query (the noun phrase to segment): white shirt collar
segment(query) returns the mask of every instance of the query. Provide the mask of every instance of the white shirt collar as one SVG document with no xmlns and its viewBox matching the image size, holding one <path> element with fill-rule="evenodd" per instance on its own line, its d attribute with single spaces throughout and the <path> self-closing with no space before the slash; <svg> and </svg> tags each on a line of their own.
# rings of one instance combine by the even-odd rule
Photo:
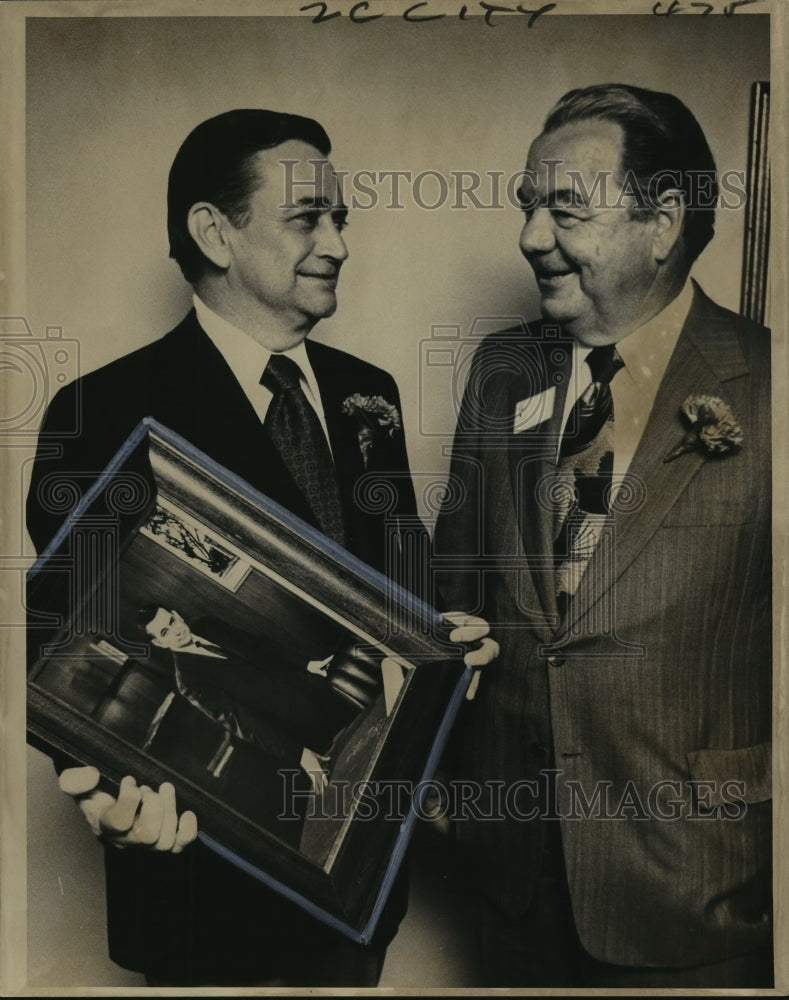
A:
<svg viewBox="0 0 789 1000">
<path fill-rule="evenodd" d="M 199 324 L 220 352 L 262 421 L 271 396 L 270 391 L 260 385 L 260 379 L 272 353 L 257 341 L 209 308 L 195 292 L 193 302 Z M 296 346 L 282 353 L 297 363 L 302 373 L 310 403 L 314 406 L 323 423 L 324 418 L 318 383 L 308 357 L 304 340 Z"/>
<path fill-rule="evenodd" d="M 689 278 L 680 294 L 659 313 L 638 329 L 618 342 L 616 348 L 626 365 L 610 383 L 615 410 L 614 473 L 619 475 L 627 471 L 640 441 L 660 385 L 690 309 L 693 297 L 693 287 Z M 576 342 L 573 347 L 571 382 L 564 409 L 563 428 L 575 402 L 591 382 L 591 372 L 585 361 L 591 349 Z"/>
<path fill-rule="evenodd" d="M 693 296 L 693 288 L 689 278 L 679 295 L 659 313 L 638 329 L 618 342 L 616 346 L 629 375 L 637 385 L 643 386 L 648 383 L 659 384 L 664 374 L 690 310 Z"/>
<path fill-rule="evenodd" d="M 688 315 L 693 297 L 693 287 L 689 278 L 679 295 L 646 323 L 616 343 L 616 348 L 625 365 L 629 377 L 638 385 L 659 384 Z M 573 348 L 573 366 L 576 372 L 585 361 L 592 349 L 575 341 Z M 576 399 L 591 381 L 591 373 L 585 368 L 585 377 L 579 375 Z M 611 387 L 622 378 L 618 375 Z"/>
<path fill-rule="evenodd" d="M 225 658 L 221 652 L 217 652 L 206 647 L 214 644 L 209 643 L 208 640 L 194 634 L 193 633 L 189 644 L 174 651 L 176 653 L 187 653 L 221 658 Z"/>
</svg>

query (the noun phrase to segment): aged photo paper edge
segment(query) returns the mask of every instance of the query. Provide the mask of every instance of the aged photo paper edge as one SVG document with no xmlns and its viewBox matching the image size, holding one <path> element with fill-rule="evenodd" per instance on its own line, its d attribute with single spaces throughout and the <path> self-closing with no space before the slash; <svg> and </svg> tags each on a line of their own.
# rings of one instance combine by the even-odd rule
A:
<svg viewBox="0 0 789 1000">
<path fill-rule="evenodd" d="M 789 357 L 786 328 L 789 317 L 789 289 L 786 278 L 789 255 L 789 186 L 786 181 L 789 134 L 789 59 L 789 8 L 780 0 L 770 0 L 753 13 L 771 13 L 771 167 L 772 179 L 771 274 L 771 326 L 773 331 L 774 581 L 774 787 L 774 873 L 776 930 L 775 993 L 783 996 L 789 987 L 789 949 L 780 950 L 780 942 L 789 939 L 789 916 L 786 899 L 789 886 L 789 857 L 779 848 L 789 826 L 786 788 L 789 771 L 789 747 L 784 728 L 789 688 L 786 672 L 787 626 L 786 594 L 789 569 L 787 538 L 789 423 Z M 179 3 L 56 3 L 10 2 L 0 6 L 0 164 L 5 182 L 0 190 L 3 274 L 0 289 L 0 316 L 25 315 L 25 19 L 29 16 L 186 16 L 198 13 L 220 14 L 215 6 Z M 32 993 L 26 990 L 26 884 L 24 676 L 24 627 L 20 626 L 0 629 L 0 697 L 3 708 L 0 737 L 0 994 L 4 995 L 137 995 L 136 990 L 87 988 L 79 991 L 62 988 Z M 6 543 L 20 514 L 20 497 L 4 489 L 1 508 L 0 567 L 4 569 L 3 602 L 12 611 L 19 599 L 25 560 Z M 642 0 L 560 0 L 558 14 L 645 14 L 653 4 Z M 276 2 L 261 13 L 260 4 L 227 4 L 220 16 L 296 14 L 299 3 Z M 16 461 L 13 448 L 0 448 L 0 482 L 16 482 L 16 476 L 6 474 Z M 260 995 L 264 990 L 199 990 L 199 995 Z M 447 8 L 456 11 L 458 3 L 448 3 Z M 194 994 L 192 990 L 166 992 Z"/>
</svg>

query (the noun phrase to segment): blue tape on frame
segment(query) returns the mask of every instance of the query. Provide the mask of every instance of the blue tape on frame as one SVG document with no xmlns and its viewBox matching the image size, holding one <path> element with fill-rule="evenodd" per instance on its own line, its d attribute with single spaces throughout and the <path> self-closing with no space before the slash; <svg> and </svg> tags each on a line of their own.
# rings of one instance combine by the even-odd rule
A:
<svg viewBox="0 0 789 1000">
<path fill-rule="evenodd" d="M 62 544 L 75 524 L 84 516 L 111 480 L 151 431 L 250 501 L 267 511 L 341 563 L 371 586 L 396 599 L 404 607 L 436 625 L 443 623 L 443 616 L 431 606 L 372 567 L 358 559 L 339 545 L 212 459 L 179 435 L 147 416 L 140 422 L 82 498 L 30 569 L 27 578 L 33 579 Z M 314 917 L 357 943 L 367 944 L 372 938 L 406 853 L 421 807 L 421 793 L 418 802 L 412 801 L 386 868 L 379 892 L 365 927 L 359 931 L 304 896 L 240 857 L 201 831 L 197 837 L 212 851 L 300 907 Z M 439 727 L 417 788 L 429 782 L 436 770 L 453 724 L 471 680 L 473 668 L 466 668 L 455 687 Z"/>
<path fill-rule="evenodd" d="M 28 572 L 28 579 L 35 577 L 43 568 L 44 564 L 57 550 L 70 532 L 73 525 L 79 521 L 101 493 L 112 476 L 118 471 L 147 435 L 148 429 L 143 419 L 137 426 L 76 506 L 66 519 Z"/>
<path fill-rule="evenodd" d="M 356 575 L 381 592 L 398 601 L 403 607 L 435 625 L 443 623 L 443 617 L 431 606 L 372 567 L 357 558 L 318 530 L 252 487 L 244 480 L 217 462 L 176 433 L 150 417 L 146 417 L 138 425 L 71 513 L 29 571 L 29 579 L 33 578 L 66 538 L 72 527 L 92 505 L 113 475 L 119 471 L 150 430 L 182 452 L 221 481 L 233 487 L 238 493 L 284 522 L 289 527 L 342 563 Z"/>
<path fill-rule="evenodd" d="M 401 833 L 390 858 L 380 891 L 369 920 L 362 933 L 361 940 L 365 943 L 370 942 L 397 874 L 401 865 L 421 809 L 422 798 L 426 789 L 422 788 L 419 802 L 415 804 L 412 797 L 408 815 L 403 823 Z M 419 783 L 420 788 L 431 780 L 437 768 L 454 722 L 470 684 L 474 668 L 466 667 L 455 688 L 440 725 Z"/>
<path fill-rule="evenodd" d="M 415 803 L 412 796 L 409 812 L 402 824 L 395 846 L 392 851 L 375 903 L 365 927 L 360 932 L 326 910 L 313 903 L 307 898 L 238 856 L 206 834 L 200 832 L 197 837 L 210 849 L 232 864 L 299 906 L 315 918 L 357 943 L 367 944 L 371 941 L 389 897 L 393 885 L 402 864 L 416 823 L 419 818 L 425 786 L 434 775 L 456 717 L 471 681 L 474 669 L 467 666 L 454 689 L 445 713 L 443 717 L 417 787 L 421 790 L 419 801 Z"/>
<path fill-rule="evenodd" d="M 206 834 L 200 832 L 197 837 L 209 848 L 227 861 L 264 884 L 303 909 L 312 916 L 358 943 L 366 943 L 361 933 L 327 911 L 313 903 L 302 895 L 235 854 Z"/>
</svg>

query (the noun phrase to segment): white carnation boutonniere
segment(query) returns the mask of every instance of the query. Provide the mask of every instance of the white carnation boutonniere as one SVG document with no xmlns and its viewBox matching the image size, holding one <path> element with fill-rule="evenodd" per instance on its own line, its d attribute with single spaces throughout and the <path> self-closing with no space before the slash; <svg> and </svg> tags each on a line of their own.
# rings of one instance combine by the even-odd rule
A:
<svg viewBox="0 0 789 1000">
<path fill-rule="evenodd" d="M 700 450 L 711 456 L 718 457 L 739 451 L 743 442 L 743 433 L 730 407 L 719 398 L 705 395 L 688 396 L 681 406 L 680 411 L 690 427 L 682 441 L 665 457 L 664 462 L 668 462 L 687 452 Z"/>
<path fill-rule="evenodd" d="M 366 469 L 376 438 L 382 435 L 392 438 L 401 427 L 401 418 L 396 406 L 388 402 L 381 396 L 366 396 L 356 393 L 346 398 L 342 405 L 342 413 L 358 419 L 358 439 L 365 469 Z"/>
</svg>

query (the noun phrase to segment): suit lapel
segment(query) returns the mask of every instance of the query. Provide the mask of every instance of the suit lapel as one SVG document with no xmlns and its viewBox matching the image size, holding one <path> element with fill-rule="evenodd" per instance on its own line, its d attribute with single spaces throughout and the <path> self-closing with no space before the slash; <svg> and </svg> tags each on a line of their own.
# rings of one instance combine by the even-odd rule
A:
<svg viewBox="0 0 789 1000">
<path fill-rule="evenodd" d="M 309 359 L 319 385 L 322 403 L 335 466 L 341 491 L 352 490 L 357 480 L 365 471 L 358 440 L 356 423 L 341 411 L 345 399 L 361 387 L 351 385 L 349 373 L 335 365 L 336 356 L 322 349 L 322 345 L 308 340 L 306 344 Z"/>
<path fill-rule="evenodd" d="M 190 396 L 181 411 L 189 414 L 189 426 L 185 431 L 174 427 L 196 446 L 238 475 L 255 488 L 311 524 L 315 522 L 310 510 L 285 464 L 265 433 L 255 411 L 223 357 L 191 313 L 175 333 L 181 333 L 189 342 L 175 348 L 174 355 L 181 365 L 188 361 L 192 378 L 185 380 Z"/>
<path fill-rule="evenodd" d="M 634 502 L 631 509 L 618 512 L 614 519 L 613 562 L 605 566 L 606 555 L 599 546 L 589 565 L 568 611 L 566 626 L 570 627 L 607 593 L 652 537 L 690 481 L 707 459 L 701 451 L 690 452 L 667 464 L 665 458 L 688 430 L 680 415 L 680 406 L 689 395 L 723 396 L 722 384 L 748 373 L 731 320 L 709 300 L 695 284 L 694 301 L 660 386 L 646 426 L 628 474 L 634 477 L 641 499 Z"/>
<path fill-rule="evenodd" d="M 557 610 L 554 582 L 553 557 L 553 513 L 544 488 L 555 471 L 557 446 L 568 388 L 572 353 L 564 345 L 543 353 L 544 366 L 539 383 L 539 391 L 535 393 L 534 379 L 527 376 L 526 366 L 523 375 L 512 380 L 508 386 L 506 412 L 512 420 L 519 406 L 529 399 L 535 401 L 537 423 L 525 430 L 510 435 L 508 446 L 511 485 L 516 518 L 524 551 L 527 557 L 535 590 L 543 610 L 547 616 L 556 616 Z M 533 346 L 540 351 L 543 344 L 539 341 Z M 544 412 L 539 412 L 539 406 L 544 406 Z M 544 393 L 552 394 L 546 399 Z"/>
</svg>

